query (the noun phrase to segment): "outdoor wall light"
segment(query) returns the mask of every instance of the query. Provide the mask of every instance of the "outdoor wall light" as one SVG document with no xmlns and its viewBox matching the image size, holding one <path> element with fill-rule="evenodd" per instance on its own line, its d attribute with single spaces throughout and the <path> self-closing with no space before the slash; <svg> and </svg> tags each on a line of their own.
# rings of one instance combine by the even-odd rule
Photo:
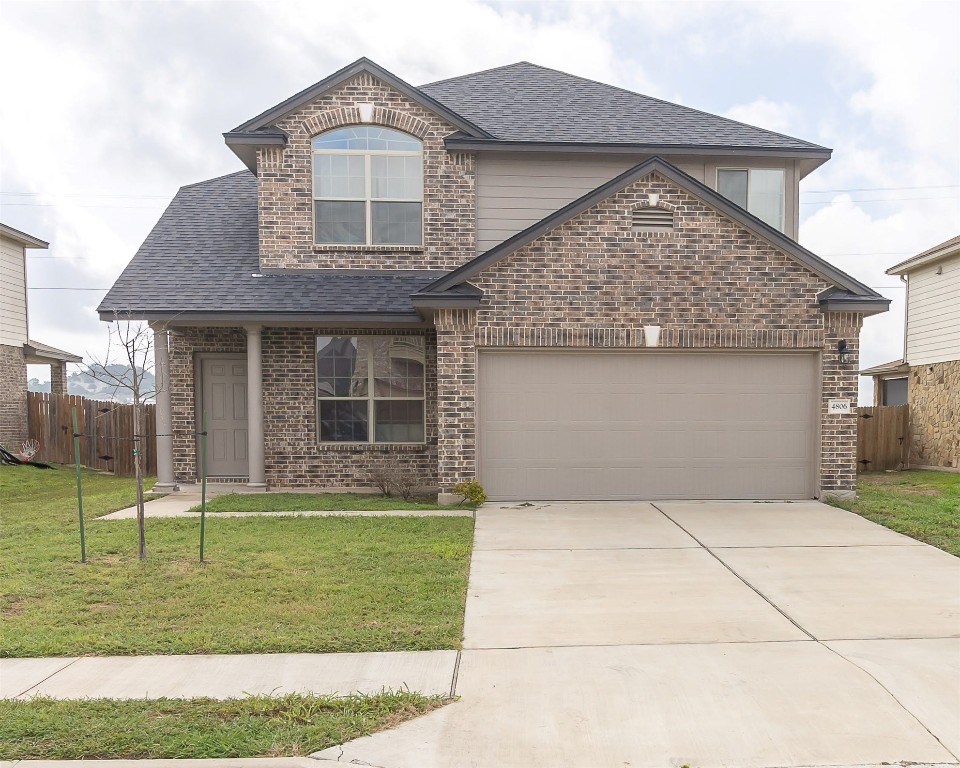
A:
<svg viewBox="0 0 960 768">
<path fill-rule="evenodd" d="M 840 340 L 837 345 L 839 365 L 845 365 L 850 363 L 852 355 L 848 348 L 846 340 Z"/>
</svg>

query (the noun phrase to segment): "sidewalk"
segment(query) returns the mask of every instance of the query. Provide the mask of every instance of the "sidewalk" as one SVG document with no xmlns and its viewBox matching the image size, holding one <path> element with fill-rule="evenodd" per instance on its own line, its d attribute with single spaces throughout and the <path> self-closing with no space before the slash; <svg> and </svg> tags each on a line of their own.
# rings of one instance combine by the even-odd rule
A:
<svg viewBox="0 0 960 768">
<path fill-rule="evenodd" d="M 205 697 L 222 699 L 261 694 L 309 693 L 321 695 L 373 694 L 385 689 L 407 689 L 427 695 L 450 695 L 458 656 L 455 650 L 365 653 L 206 655 L 0 659 L 0 698 L 26 699 L 36 695 L 65 699 L 94 698 L 186 698 Z"/>
</svg>

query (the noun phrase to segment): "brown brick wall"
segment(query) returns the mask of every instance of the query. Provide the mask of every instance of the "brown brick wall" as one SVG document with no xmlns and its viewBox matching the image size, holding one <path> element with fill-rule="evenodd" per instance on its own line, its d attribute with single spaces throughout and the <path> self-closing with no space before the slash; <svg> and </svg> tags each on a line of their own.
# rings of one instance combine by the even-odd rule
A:
<svg viewBox="0 0 960 768">
<path fill-rule="evenodd" d="M 177 328 L 170 331 L 169 344 L 170 388 L 174 462 L 174 475 L 179 482 L 195 482 L 197 478 L 196 443 L 197 417 L 194 381 L 196 355 L 200 353 L 246 353 L 246 339 L 244 330 L 233 328 Z"/>
<path fill-rule="evenodd" d="M 911 433 L 911 465 L 960 468 L 960 360 L 911 366 L 909 376 L 909 413 Z"/>
<path fill-rule="evenodd" d="M 437 482 L 437 400 L 436 335 L 426 331 L 426 444 L 422 446 L 402 445 L 342 445 L 318 443 L 316 422 L 315 339 L 317 335 L 358 335 L 373 333 L 407 333 L 393 330 L 374 331 L 265 328 L 263 334 L 263 364 L 266 455 L 266 476 L 269 487 L 317 486 L 322 487 L 368 487 L 372 485 L 369 475 L 373 466 L 391 456 L 396 457 L 403 466 L 422 479 L 420 484 L 433 487 Z"/>
<path fill-rule="evenodd" d="M 468 153 L 448 153 L 442 140 L 457 129 L 367 73 L 363 73 L 275 123 L 289 135 L 287 146 L 263 148 L 258 151 L 260 268 L 316 268 L 453 269 L 475 255 L 475 157 Z M 361 124 L 357 103 L 374 103 L 373 124 L 395 127 L 418 137 L 423 143 L 424 171 L 423 247 L 370 247 L 314 245 L 313 239 L 313 211 L 311 139 L 317 134 L 337 126 Z"/>
<path fill-rule="evenodd" d="M 53 362 L 50 364 L 51 388 L 51 394 L 67 395 L 67 371 L 65 362 Z"/>
<path fill-rule="evenodd" d="M 23 347 L 0 345 L 0 444 L 9 449 L 17 452 L 21 451 L 21 444 L 27 437 L 27 372 Z"/>
<path fill-rule="evenodd" d="M 471 310 L 446 310 L 438 311 L 435 321 L 437 330 L 438 408 L 439 429 L 438 448 L 438 470 L 440 492 L 449 494 L 456 483 L 477 477 L 476 457 L 476 340 L 475 313 Z"/>
<path fill-rule="evenodd" d="M 409 331 L 381 331 L 338 329 L 264 328 L 262 334 L 262 361 L 266 479 L 269 487 L 371 487 L 369 473 L 375 464 L 393 455 L 421 479 L 424 486 L 435 486 L 437 482 L 436 461 L 437 428 L 436 413 L 436 335 L 431 331 L 419 331 L 426 335 L 426 443 L 422 446 L 362 446 L 318 445 L 316 438 L 315 336 L 320 335 L 352 335 L 368 333 L 405 333 Z M 172 331 L 170 350 L 171 402 L 174 437 L 174 467 L 178 481 L 193 482 L 197 475 L 195 432 L 196 412 L 194 381 L 194 362 L 198 353 L 246 353 L 245 331 L 241 329 L 188 328 Z"/>
<path fill-rule="evenodd" d="M 829 414 L 827 408 L 829 399 L 846 399 L 856 407 L 858 397 L 859 335 L 862 324 L 862 315 L 848 312 L 832 312 L 824 314 L 824 338 L 822 355 L 821 428 L 821 459 L 820 472 L 821 490 L 824 495 L 848 495 L 856 492 L 856 464 L 858 416 L 854 406 L 850 414 Z M 846 340 L 850 361 L 843 365 L 839 365 L 838 342 Z"/>
<path fill-rule="evenodd" d="M 438 314 L 440 389 L 440 485 L 443 490 L 475 473 L 474 403 L 476 347 L 643 347 L 643 324 L 661 325 L 662 348 L 824 349 L 821 431 L 822 453 L 821 483 L 824 492 L 852 492 L 855 487 L 856 416 L 826 416 L 826 399 L 846 396 L 856 403 L 858 336 L 862 316 L 849 313 L 821 313 L 816 296 L 830 285 L 818 276 L 656 175 L 642 180 L 540 238 L 470 280 L 485 291 L 483 303 L 473 319 L 463 312 Z M 646 205 L 649 193 L 657 193 L 665 206 L 674 210 L 676 229 L 670 233 L 633 233 L 631 212 L 636 205 Z M 853 361 L 841 369 L 837 364 L 836 341 L 846 339 Z M 458 371 L 462 376 L 457 389 L 448 389 L 444 382 Z"/>
</svg>

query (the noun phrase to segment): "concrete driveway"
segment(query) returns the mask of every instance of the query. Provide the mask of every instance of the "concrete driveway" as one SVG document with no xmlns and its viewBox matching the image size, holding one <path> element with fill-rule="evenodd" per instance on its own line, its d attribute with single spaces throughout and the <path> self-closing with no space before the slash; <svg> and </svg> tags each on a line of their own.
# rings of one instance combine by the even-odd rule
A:
<svg viewBox="0 0 960 768">
<path fill-rule="evenodd" d="M 846 512 L 819 503 L 659 502 L 655 503 L 553 503 L 528 508 L 488 503 L 478 513 L 466 614 L 465 637 L 456 687 L 458 702 L 398 728 L 319 753 L 320 758 L 389 768 L 674 767 L 866 766 L 892 763 L 957 765 L 960 752 L 960 560 Z"/>
</svg>

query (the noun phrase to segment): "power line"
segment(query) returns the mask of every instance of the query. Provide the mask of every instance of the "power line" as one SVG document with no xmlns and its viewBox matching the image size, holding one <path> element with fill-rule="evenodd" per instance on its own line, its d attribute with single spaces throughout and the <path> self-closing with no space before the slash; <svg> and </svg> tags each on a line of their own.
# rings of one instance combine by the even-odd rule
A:
<svg viewBox="0 0 960 768">
<path fill-rule="evenodd" d="M 844 192 L 879 191 L 896 191 L 936 189 L 952 189 L 960 187 L 960 185 L 944 185 L 942 186 L 926 186 L 904 187 L 886 187 L 864 188 L 831 189 L 819 190 L 801 190 L 801 194 L 818 194 Z"/>
<path fill-rule="evenodd" d="M 28 290 L 52 290 L 75 291 L 105 291 L 110 290 L 107 288 L 99 288 L 77 287 L 60 287 L 38 286 L 28 286 Z"/>
<path fill-rule="evenodd" d="M 897 203 L 907 201 L 940 200 L 960 200 L 960 197 L 945 196 L 939 197 L 924 197 L 902 198 L 881 198 L 859 199 L 851 199 L 839 202 L 865 203 L 879 202 L 892 203 Z M 800 205 L 809 205 L 818 206 L 833 205 L 835 201 L 800 201 Z"/>
</svg>

